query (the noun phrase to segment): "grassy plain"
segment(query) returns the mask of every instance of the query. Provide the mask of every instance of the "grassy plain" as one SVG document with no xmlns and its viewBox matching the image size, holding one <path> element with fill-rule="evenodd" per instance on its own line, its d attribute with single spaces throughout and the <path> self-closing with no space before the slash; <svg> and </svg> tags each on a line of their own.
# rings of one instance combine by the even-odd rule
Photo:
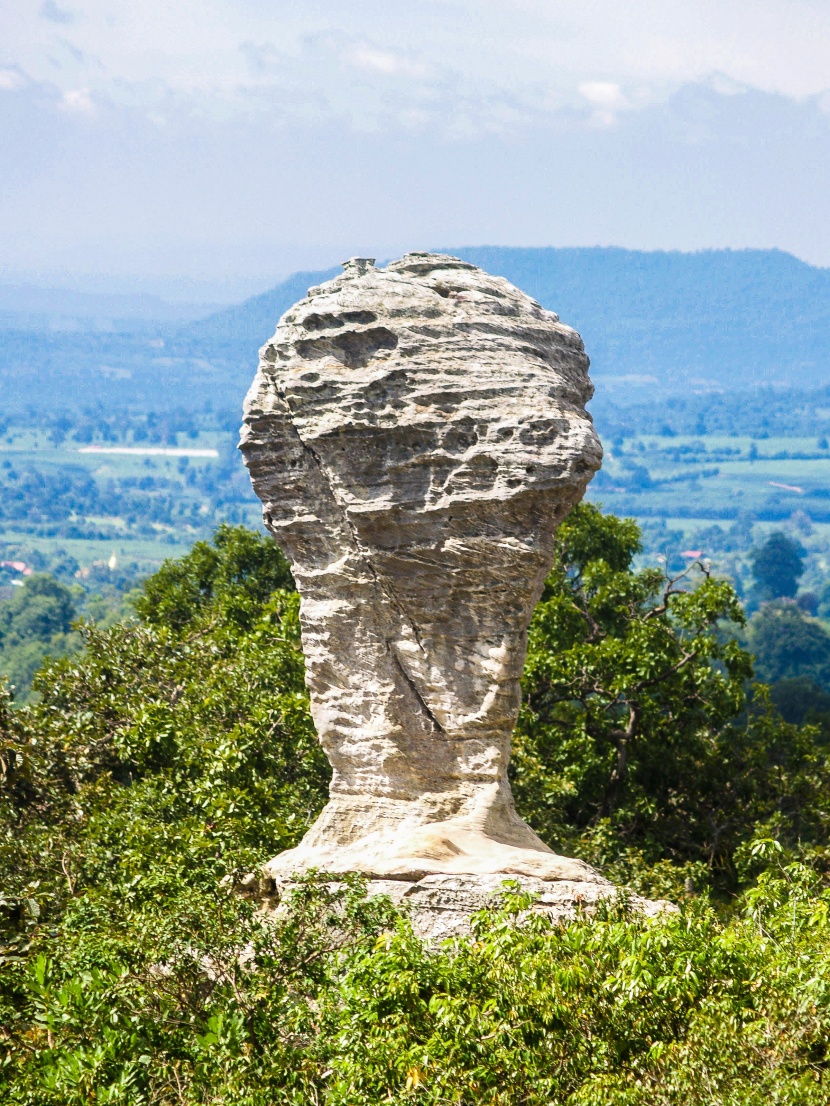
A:
<svg viewBox="0 0 830 1106">
<path fill-rule="evenodd" d="M 96 540 L 61 538 L 41 538 L 15 531 L 3 531 L 1 540 L 10 545 L 26 546 L 39 552 L 48 560 L 59 548 L 85 567 L 106 563 L 114 554 L 119 565 L 135 564 L 142 573 L 152 571 L 165 559 L 184 555 L 193 543 L 171 540 L 106 539 Z"/>
<path fill-rule="evenodd" d="M 45 427 L 10 424 L 0 436 L 0 560 L 21 559 L 43 569 L 65 554 L 79 563 L 81 570 L 109 561 L 114 552 L 119 564 L 133 564 L 142 572 L 154 570 L 166 557 L 180 555 L 199 538 L 208 536 L 222 520 L 258 526 L 261 511 L 235 448 L 235 433 L 219 426 L 153 434 L 153 427 L 125 419 L 121 426 L 113 419 L 101 434 L 57 433 Z M 162 449 L 212 451 L 214 456 L 160 455 Z M 103 452 L 115 448 L 130 448 L 131 453 Z"/>
<path fill-rule="evenodd" d="M 603 501 L 608 508 L 641 518 L 664 518 L 679 528 L 683 519 L 732 521 L 747 513 L 764 522 L 777 522 L 789 518 L 794 512 L 805 511 L 815 523 L 830 522 L 830 450 L 817 448 L 816 439 L 776 437 L 764 440 L 722 436 L 664 437 L 645 435 L 608 444 L 603 470 L 591 489 L 591 497 Z"/>
<path fill-rule="evenodd" d="M 771 531 L 783 529 L 801 543 L 806 553 L 806 569 L 801 586 L 822 593 L 830 566 L 830 450 L 824 447 L 824 435 L 778 435 L 765 438 L 720 434 L 681 435 L 643 434 L 627 435 L 606 434 L 604 466 L 588 490 L 588 498 L 617 515 L 633 517 L 643 526 L 645 551 L 642 561 L 651 563 L 663 556 L 673 572 L 689 561 L 681 553 L 699 551 L 710 559 L 715 570 L 728 576 L 742 591 L 751 584 L 750 550 Z"/>
</svg>

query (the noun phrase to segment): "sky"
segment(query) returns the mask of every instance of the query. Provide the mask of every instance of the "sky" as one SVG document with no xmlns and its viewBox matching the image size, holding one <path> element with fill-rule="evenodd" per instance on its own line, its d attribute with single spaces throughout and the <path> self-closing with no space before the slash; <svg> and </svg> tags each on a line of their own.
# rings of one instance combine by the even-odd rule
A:
<svg viewBox="0 0 830 1106">
<path fill-rule="evenodd" d="M 261 290 L 293 270 L 327 267 L 353 254 L 385 258 L 413 249 L 470 245 L 615 245 L 646 249 L 779 247 L 817 265 L 830 266 L 830 0 L 460 0 L 142 0 L 141 4 L 96 0 L 6 0 L 0 9 L 0 282 L 46 282 L 98 290 L 146 290 L 176 298 L 231 300 Z"/>
</svg>

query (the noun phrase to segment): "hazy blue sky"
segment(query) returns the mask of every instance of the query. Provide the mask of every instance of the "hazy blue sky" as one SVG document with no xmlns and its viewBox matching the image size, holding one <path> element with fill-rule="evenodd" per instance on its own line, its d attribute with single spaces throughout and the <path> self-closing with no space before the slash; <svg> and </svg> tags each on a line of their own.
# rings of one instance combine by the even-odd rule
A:
<svg viewBox="0 0 830 1106">
<path fill-rule="evenodd" d="M 611 244 L 648 248 L 779 246 L 817 264 L 830 265 L 830 0 L 302 0 L 121 0 L 6 0 L 0 11 L 0 239 L 4 281 L 28 278 L 127 285 L 129 276 L 160 292 L 234 297 L 261 288 L 292 269 L 324 266 L 356 252 L 386 256 L 406 249 L 455 244 L 570 245 Z"/>
</svg>

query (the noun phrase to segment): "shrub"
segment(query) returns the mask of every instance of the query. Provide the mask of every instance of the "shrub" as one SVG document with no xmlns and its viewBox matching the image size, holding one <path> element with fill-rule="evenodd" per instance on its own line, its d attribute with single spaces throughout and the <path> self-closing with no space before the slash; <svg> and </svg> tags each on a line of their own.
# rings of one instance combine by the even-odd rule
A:
<svg viewBox="0 0 830 1106">
<path fill-rule="evenodd" d="M 95 1102 L 133 1106 L 430 1103 L 616 1106 L 729 1103 L 824 1104 L 828 1099 L 830 899 L 822 880 L 828 770 L 812 730 L 782 723 L 761 688 L 746 702 L 749 660 L 727 636 L 722 619 L 740 616 L 727 585 L 702 575 L 698 587 L 631 570 L 637 528 L 584 507 L 561 530 L 558 560 L 534 620 L 513 774 L 520 807 L 539 828 L 637 884 L 678 893 L 682 910 L 650 920 L 629 913 L 624 896 L 598 915 L 561 925 L 521 914 L 528 901 L 515 887 L 475 919 L 473 934 L 435 947 L 419 941 L 406 914 L 367 894 L 360 879 L 304 878 L 276 916 L 233 891 L 248 870 L 297 841 L 325 802 L 329 769 L 314 736 L 304 684 L 296 595 L 284 559 L 267 539 L 229 526 L 145 583 L 135 619 L 104 630 L 85 626 L 83 651 L 47 665 L 36 678 L 37 700 L 21 708 L 0 693 L 0 1103 L 18 1106 L 80 1106 Z M 680 889 L 689 873 L 737 895 L 730 906 Z"/>
</svg>

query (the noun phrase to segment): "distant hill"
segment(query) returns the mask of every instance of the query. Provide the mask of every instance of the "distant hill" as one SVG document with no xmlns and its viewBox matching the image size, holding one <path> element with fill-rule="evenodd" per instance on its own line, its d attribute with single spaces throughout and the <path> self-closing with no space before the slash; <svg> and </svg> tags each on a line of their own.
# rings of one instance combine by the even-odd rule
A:
<svg viewBox="0 0 830 1106">
<path fill-rule="evenodd" d="M 709 250 L 692 253 L 631 251 L 617 248 L 554 249 L 548 248 L 464 247 L 447 251 L 512 281 L 581 332 L 596 375 L 653 376 L 664 387 L 741 388 L 767 384 L 804 387 L 825 385 L 830 369 L 830 269 L 816 268 L 780 250 Z"/>
<path fill-rule="evenodd" d="M 23 411 L 27 406 L 148 410 L 202 407 L 206 404 L 237 411 L 255 370 L 258 348 L 272 335 L 279 317 L 314 284 L 330 278 L 342 269 L 338 267 L 324 272 L 296 273 L 270 291 L 196 322 L 183 315 L 150 323 L 144 319 L 123 320 L 119 329 L 78 326 L 72 329 L 40 322 L 32 312 L 25 320 L 22 310 L 59 302 L 45 289 L 38 299 L 30 289 L 28 298 L 7 296 L 7 304 L 18 309 L 17 319 L 4 327 L 0 311 L 0 410 Z M 76 310 L 89 309 L 93 298 L 79 296 L 76 302 L 61 303 Z M 134 307 L 157 307 L 148 297 L 135 297 Z M 119 303 L 128 297 L 109 297 Z"/>
<path fill-rule="evenodd" d="M 619 383 L 639 391 L 656 383 L 662 388 L 730 389 L 772 384 L 791 387 L 823 386 L 830 370 L 830 269 L 815 268 L 780 250 L 712 250 L 693 253 L 636 251 L 617 248 L 516 248 L 510 247 L 450 247 L 444 250 L 509 279 L 581 332 L 592 360 L 594 375 L 626 379 Z M 270 291 L 188 327 L 189 334 L 253 353 L 271 334 L 279 316 L 312 285 L 330 279 L 339 269 L 297 274 Z"/>
<path fill-rule="evenodd" d="M 215 313 L 218 308 L 218 304 L 171 303 L 151 294 L 83 293 L 72 289 L 0 283 L 0 331 L 121 332 L 154 327 L 159 324 L 182 325 Z"/>
<path fill-rule="evenodd" d="M 343 270 L 339 265 L 334 268 L 318 272 L 312 271 L 295 273 L 271 290 L 251 298 L 238 305 L 223 310 L 187 328 L 187 332 L 198 338 L 200 342 L 226 344 L 251 348 L 256 352 L 273 334 L 280 316 L 306 294 L 310 287 L 331 279 Z"/>
<path fill-rule="evenodd" d="M 642 401 L 659 394 L 742 389 L 763 386 L 809 389 L 824 386 L 830 376 L 830 269 L 813 267 L 779 250 L 716 250 L 693 253 L 636 251 L 613 248 L 452 247 L 445 250 L 510 279 L 583 334 L 598 387 L 595 406 Z M 132 323 L 122 333 L 74 334 L 22 327 L 0 334 L 0 406 L 86 406 L 156 408 L 200 406 L 207 402 L 236 408 L 253 376 L 258 348 L 272 335 L 280 315 L 313 286 L 341 272 L 339 268 L 296 273 L 269 291 L 195 322 Z"/>
</svg>

